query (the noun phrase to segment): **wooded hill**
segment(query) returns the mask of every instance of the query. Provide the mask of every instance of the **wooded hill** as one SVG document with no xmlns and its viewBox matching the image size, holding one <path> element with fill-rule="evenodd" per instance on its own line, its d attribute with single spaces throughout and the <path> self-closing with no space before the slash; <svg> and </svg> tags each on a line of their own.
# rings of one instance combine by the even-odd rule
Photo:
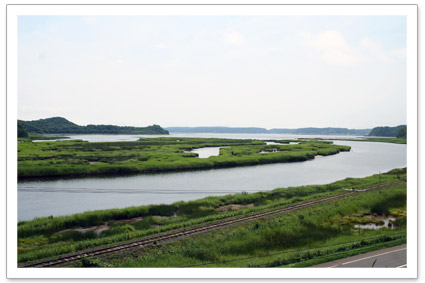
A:
<svg viewBox="0 0 425 283">
<path fill-rule="evenodd" d="M 51 118 L 29 121 L 18 120 L 18 129 L 25 129 L 28 133 L 43 134 L 154 134 L 169 135 L 168 131 L 158 125 L 154 125 L 145 127 L 117 126 L 113 125 L 93 125 L 81 126 L 71 122 L 64 118 L 60 117 Z"/>
<path fill-rule="evenodd" d="M 407 134 L 407 126 L 405 125 L 398 125 L 400 126 L 392 127 L 376 127 L 372 129 L 372 130 L 369 134 L 369 136 L 388 137 L 406 138 Z"/>
</svg>

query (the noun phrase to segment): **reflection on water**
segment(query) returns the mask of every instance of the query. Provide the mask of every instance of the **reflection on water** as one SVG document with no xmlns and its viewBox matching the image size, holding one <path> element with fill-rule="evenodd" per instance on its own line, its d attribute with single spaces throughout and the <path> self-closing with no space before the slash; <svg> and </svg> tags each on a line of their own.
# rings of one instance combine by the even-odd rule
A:
<svg viewBox="0 0 425 283">
<path fill-rule="evenodd" d="M 120 177 L 67 179 L 18 182 L 18 220 L 29 220 L 35 217 L 54 215 L 63 215 L 92 210 L 124 207 L 151 204 L 170 203 L 182 200 L 191 200 L 213 195 L 270 190 L 275 188 L 313 184 L 325 184 L 349 177 L 363 177 L 388 171 L 392 169 L 406 167 L 406 145 L 383 143 L 336 141 L 335 144 L 348 145 L 352 147 L 352 151 L 337 154 L 303 162 L 271 164 L 254 166 L 174 173 L 151 174 Z M 284 135 L 271 138 L 259 134 L 257 138 L 270 139 L 285 139 Z M 253 134 L 247 137 L 253 139 Z"/>
</svg>

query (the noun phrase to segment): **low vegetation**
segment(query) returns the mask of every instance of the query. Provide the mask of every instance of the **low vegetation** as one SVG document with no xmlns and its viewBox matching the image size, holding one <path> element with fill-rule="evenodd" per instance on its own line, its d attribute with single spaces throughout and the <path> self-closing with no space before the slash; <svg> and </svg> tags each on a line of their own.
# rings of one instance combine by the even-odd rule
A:
<svg viewBox="0 0 425 283">
<path fill-rule="evenodd" d="M 170 267 L 200 265 L 209 267 L 240 266 L 263 267 L 305 264 L 306 260 L 316 263 L 333 257 L 405 242 L 406 222 L 406 175 L 406 169 L 397 169 L 384 174 L 371 176 L 366 178 L 350 178 L 327 185 L 316 185 L 276 189 L 271 191 L 210 197 L 199 200 L 169 204 L 134 207 L 89 212 L 68 216 L 39 218 L 18 223 L 18 262 L 23 263 L 87 249 L 108 245 L 159 233 L 213 222 L 231 217 L 269 210 L 274 208 L 309 200 L 342 193 L 348 190 L 359 190 L 382 183 L 397 182 L 379 191 L 364 192 L 348 198 L 301 210 L 285 215 L 277 216 L 178 241 L 155 248 L 145 250 L 142 254 L 123 254 L 119 257 L 98 260 L 86 259 L 82 264 L 86 266 L 102 266 L 127 267 L 132 266 L 155 267 Z M 355 228 L 354 225 L 366 219 L 386 215 L 395 218 L 391 229 L 368 230 Z M 231 207 L 238 210 L 220 209 L 224 207 Z"/>
<path fill-rule="evenodd" d="M 132 142 L 87 142 L 78 140 L 47 142 L 18 142 L 18 178 L 59 177 L 72 176 L 115 175 L 172 171 L 207 169 L 253 165 L 272 163 L 304 161 L 312 159 L 317 155 L 330 155 L 351 149 L 347 146 L 335 145 L 330 142 L 320 141 L 303 141 L 299 144 L 287 144 L 291 141 L 286 140 L 278 141 L 283 144 L 266 145 L 264 141 L 257 140 L 235 139 L 177 138 L 148 138 Z M 207 158 L 197 158 L 197 154 L 188 151 L 196 148 L 226 146 L 220 150 L 220 155 Z"/>
</svg>

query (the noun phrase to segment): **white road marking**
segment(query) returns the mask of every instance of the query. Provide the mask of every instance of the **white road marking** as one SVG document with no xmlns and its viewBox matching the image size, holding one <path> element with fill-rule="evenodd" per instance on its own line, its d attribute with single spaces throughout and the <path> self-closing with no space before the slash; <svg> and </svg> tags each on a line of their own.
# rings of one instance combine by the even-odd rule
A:
<svg viewBox="0 0 425 283">
<path fill-rule="evenodd" d="M 407 267 L 407 264 L 402 265 L 395 268 L 403 268 Z"/>
<path fill-rule="evenodd" d="M 404 248 L 396 250 L 383 253 L 367 257 L 351 261 L 343 263 L 340 265 L 345 265 L 351 263 L 361 261 L 367 259 L 372 258 L 383 255 L 395 252 L 402 251 L 402 250 L 406 250 L 408 248 Z"/>
</svg>

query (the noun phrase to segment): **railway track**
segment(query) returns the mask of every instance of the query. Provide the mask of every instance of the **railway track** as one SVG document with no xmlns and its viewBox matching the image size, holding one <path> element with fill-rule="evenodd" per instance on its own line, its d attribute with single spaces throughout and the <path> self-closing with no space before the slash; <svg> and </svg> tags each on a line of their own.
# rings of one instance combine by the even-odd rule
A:
<svg viewBox="0 0 425 283">
<path fill-rule="evenodd" d="M 299 203 L 268 211 L 251 214 L 221 221 L 192 228 L 178 230 L 176 231 L 165 233 L 155 236 L 147 237 L 137 240 L 102 248 L 100 248 L 74 253 L 52 259 L 25 264 L 18 267 L 51 267 L 68 265 L 80 260 L 85 257 L 97 257 L 104 256 L 120 252 L 143 248 L 177 240 L 182 238 L 209 232 L 220 229 L 226 228 L 230 226 L 235 225 L 268 217 L 291 212 L 340 199 L 363 192 L 381 189 L 389 186 L 395 183 L 401 182 L 407 180 L 403 179 L 399 181 L 395 181 L 367 188 L 360 191 L 353 191 L 315 200 Z"/>
</svg>

